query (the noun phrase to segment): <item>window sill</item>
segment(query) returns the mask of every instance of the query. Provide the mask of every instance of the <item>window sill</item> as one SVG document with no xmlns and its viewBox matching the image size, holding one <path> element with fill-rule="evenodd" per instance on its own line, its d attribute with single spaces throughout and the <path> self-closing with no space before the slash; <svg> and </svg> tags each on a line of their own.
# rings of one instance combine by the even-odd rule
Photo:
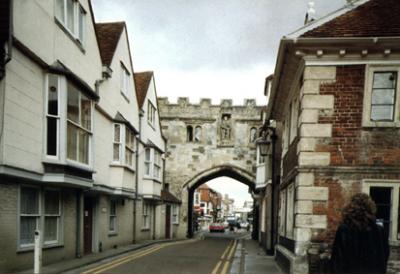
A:
<svg viewBox="0 0 400 274">
<path fill-rule="evenodd" d="M 108 235 L 109 237 L 113 237 L 118 236 L 118 232 L 109 232 Z"/>
<path fill-rule="evenodd" d="M 108 166 L 113 167 L 117 167 L 126 169 L 132 172 L 133 173 L 135 173 L 135 169 L 132 167 L 128 165 L 117 163 L 112 163 Z"/>
<path fill-rule="evenodd" d="M 87 53 L 81 42 L 76 38 L 73 35 L 63 24 L 63 23 L 58 20 L 57 17 L 54 17 L 55 22 L 68 37 L 74 42 L 83 54 Z"/>
<path fill-rule="evenodd" d="M 120 91 L 121 94 L 124 99 L 129 103 L 130 103 L 130 101 L 128 97 L 124 92 Z"/>
<path fill-rule="evenodd" d="M 362 123 L 362 127 L 367 128 L 373 128 L 375 127 L 380 128 L 378 127 L 384 128 L 382 127 L 391 128 L 399 128 L 400 126 L 400 122 L 383 122 L 385 121 L 377 122 L 367 121 L 363 121 Z"/>
<path fill-rule="evenodd" d="M 24 253 L 33 252 L 34 250 L 34 245 L 27 247 L 18 247 L 17 252 L 17 254 Z M 62 248 L 64 247 L 64 244 L 58 243 L 57 244 L 45 245 L 44 244 L 43 249 L 45 249 Z"/>
<path fill-rule="evenodd" d="M 179 226 L 179 223 L 173 223 L 173 225 L 178 226 Z"/>
<path fill-rule="evenodd" d="M 143 179 L 150 180 L 156 183 L 162 184 L 162 183 L 161 179 L 157 178 L 144 175 L 143 178 Z"/>
<path fill-rule="evenodd" d="M 141 228 L 141 231 L 145 232 L 146 231 L 150 231 L 150 228 Z"/>
</svg>

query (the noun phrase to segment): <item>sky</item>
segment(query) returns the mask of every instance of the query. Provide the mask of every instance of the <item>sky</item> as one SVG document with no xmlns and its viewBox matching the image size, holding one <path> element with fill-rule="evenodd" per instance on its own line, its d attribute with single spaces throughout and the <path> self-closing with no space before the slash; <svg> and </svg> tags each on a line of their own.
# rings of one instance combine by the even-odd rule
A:
<svg viewBox="0 0 400 274">
<path fill-rule="evenodd" d="M 170 102 L 175 102 L 177 97 L 189 97 L 192 103 L 197 103 L 200 98 L 212 98 L 213 104 L 219 104 L 221 99 L 226 98 L 233 99 L 234 104 L 241 105 L 245 98 L 256 98 L 258 105 L 266 105 L 266 100 L 263 94 L 265 78 L 273 73 L 275 65 L 280 38 L 302 26 L 309 0 L 141 0 L 92 0 L 96 22 L 126 21 L 135 72 L 150 70 L 154 71 L 158 96 L 170 97 Z M 346 0 L 314 0 L 317 18 L 338 8 L 345 4 Z"/>
<path fill-rule="evenodd" d="M 112 0 L 92 0 L 96 22 L 126 21 L 135 72 L 151 70 L 154 72 L 158 96 L 168 97 L 170 102 L 175 102 L 178 97 L 189 97 L 192 103 L 198 103 L 200 98 L 211 98 L 214 105 L 219 103 L 222 98 L 231 98 L 236 106 L 242 104 L 245 98 L 255 98 L 259 106 L 267 103 L 263 93 L 265 78 L 273 73 L 280 39 L 284 36 L 303 26 L 309 0 Z M 242 205 L 249 197 L 247 186 L 227 177 L 221 177 L 208 184 L 221 193 L 227 193 L 235 199 L 237 205 Z M 339 8 L 345 4 L 347 0 L 314 0 L 315 17 L 318 18 Z"/>
</svg>

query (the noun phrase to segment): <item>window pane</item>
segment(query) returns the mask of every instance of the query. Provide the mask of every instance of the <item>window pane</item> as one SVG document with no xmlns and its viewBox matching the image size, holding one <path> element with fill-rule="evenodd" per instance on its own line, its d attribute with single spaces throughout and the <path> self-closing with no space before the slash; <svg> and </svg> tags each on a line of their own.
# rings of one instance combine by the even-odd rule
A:
<svg viewBox="0 0 400 274">
<path fill-rule="evenodd" d="M 81 123 L 80 123 L 82 127 L 87 129 L 90 130 L 91 130 L 91 101 L 85 96 L 81 94 Z"/>
<path fill-rule="evenodd" d="M 57 241 L 58 239 L 58 222 L 59 218 L 57 217 L 45 217 L 45 221 L 44 240 L 47 241 Z"/>
<path fill-rule="evenodd" d="M 384 105 L 382 106 L 378 105 L 375 105 L 371 106 L 371 120 L 374 121 L 392 121 L 393 119 L 393 105 Z"/>
<path fill-rule="evenodd" d="M 150 175 L 150 164 L 149 163 L 145 163 L 145 175 Z"/>
<path fill-rule="evenodd" d="M 37 217 L 21 217 L 20 226 L 20 244 L 33 244 L 34 242 L 34 232 L 36 228 Z"/>
<path fill-rule="evenodd" d="M 59 191 L 52 191 L 46 190 L 45 193 L 45 214 L 49 214 L 56 215 L 60 214 L 60 198 Z"/>
<path fill-rule="evenodd" d="M 78 161 L 82 163 L 88 164 L 89 162 L 89 133 L 85 131 L 80 129 L 79 132 L 79 157 Z"/>
<path fill-rule="evenodd" d="M 64 0 L 56 0 L 56 16 L 60 21 L 64 23 L 65 21 L 65 4 Z"/>
<path fill-rule="evenodd" d="M 374 89 L 372 95 L 372 104 L 394 104 L 394 89 Z"/>
<path fill-rule="evenodd" d="M 67 109 L 68 115 L 68 119 L 78 124 L 79 124 L 79 92 L 75 87 L 70 84 L 68 84 L 68 104 Z"/>
<path fill-rule="evenodd" d="M 74 1 L 72 0 L 67 0 L 67 27 L 73 34 L 74 32 Z"/>
<path fill-rule="evenodd" d="M 146 149 L 145 152 L 145 159 L 146 161 L 150 161 L 150 149 Z"/>
<path fill-rule="evenodd" d="M 115 161 L 119 161 L 120 159 L 120 145 L 118 144 L 114 144 L 113 147 L 113 160 Z"/>
<path fill-rule="evenodd" d="M 109 229 L 111 231 L 116 231 L 116 217 L 114 216 L 110 216 L 110 220 Z"/>
<path fill-rule="evenodd" d="M 48 114 L 55 115 L 57 116 L 58 114 L 58 77 L 55 75 L 50 74 L 48 80 L 49 81 L 48 86 Z"/>
<path fill-rule="evenodd" d="M 375 72 L 374 75 L 373 84 L 373 88 L 387 88 L 391 89 L 396 87 L 396 83 L 397 73 L 395 72 Z"/>
<path fill-rule="evenodd" d="M 39 193 L 38 189 L 32 188 L 21 188 L 20 207 L 20 213 L 23 214 L 39 214 Z"/>
<path fill-rule="evenodd" d="M 110 215 L 116 215 L 116 202 L 113 200 L 111 200 L 110 203 Z"/>
<path fill-rule="evenodd" d="M 78 128 L 70 123 L 68 123 L 67 128 L 67 157 L 68 159 L 77 160 L 77 149 L 78 143 L 77 145 L 78 139 Z"/>
<path fill-rule="evenodd" d="M 114 126 L 114 142 L 120 142 L 120 125 L 116 124 Z"/>
<path fill-rule="evenodd" d="M 58 123 L 58 119 L 53 117 L 47 117 L 47 155 L 57 156 L 57 137 Z"/>
<path fill-rule="evenodd" d="M 125 163 L 130 166 L 134 165 L 133 164 L 132 161 L 132 157 L 133 155 L 131 151 L 127 149 L 125 151 Z"/>
<path fill-rule="evenodd" d="M 85 24 L 85 14 L 81 6 L 79 9 L 79 27 L 78 25 L 79 33 L 79 40 L 83 43 L 84 36 Z"/>
</svg>

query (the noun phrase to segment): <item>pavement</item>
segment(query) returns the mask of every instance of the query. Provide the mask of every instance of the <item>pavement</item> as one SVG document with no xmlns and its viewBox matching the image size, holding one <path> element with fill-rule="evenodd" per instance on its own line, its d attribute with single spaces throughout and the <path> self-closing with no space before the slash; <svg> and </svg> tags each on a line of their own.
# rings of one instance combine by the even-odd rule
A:
<svg viewBox="0 0 400 274">
<path fill-rule="evenodd" d="M 248 237 L 244 237 L 240 239 L 238 244 L 232 264 L 230 274 L 284 274 L 278 267 L 273 256 L 269 256 L 265 254 L 264 250 L 259 246 L 258 242 L 250 239 L 250 234 Z"/>
<path fill-rule="evenodd" d="M 107 259 L 116 257 L 120 255 L 128 253 L 136 250 L 140 250 L 153 245 L 162 243 L 174 242 L 178 240 L 172 240 L 169 239 L 165 240 L 151 240 L 145 241 L 135 244 L 124 246 L 119 247 L 115 249 L 109 249 L 105 251 L 98 253 L 94 253 L 78 258 L 67 260 L 63 260 L 59 262 L 52 264 L 47 265 L 42 267 L 42 271 L 41 274 L 46 274 L 61 273 L 66 272 L 70 270 L 82 267 Z M 32 274 L 34 269 L 29 269 L 27 270 L 14 273 L 16 274 Z"/>
</svg>

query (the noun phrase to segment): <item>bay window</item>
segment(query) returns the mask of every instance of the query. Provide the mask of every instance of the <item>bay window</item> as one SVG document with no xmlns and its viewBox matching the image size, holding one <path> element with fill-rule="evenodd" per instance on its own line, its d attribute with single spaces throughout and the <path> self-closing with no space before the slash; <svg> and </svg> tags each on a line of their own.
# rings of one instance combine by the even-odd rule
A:
<svg viewBox="0 0 400 274">
<path fill-rule="evenodd" d="M 59 190 L 51 189 L 46 189 L 42 190 L 36 187 L 24 186 L 20 187 L 19 208 L 19 248 L 23 249 L 27 249 L 33 248 L 34 242 L 34 232 L 36 229 L 40 229 L 44 238 L 43 242 L 45 246 L 58 244 L 62 244 L 61 233 L 62 229 L 61 220 L 61 199 Z M 41 224 L 45 225 L 42 229 Z"/>
<path fill-rule="evenodd" d="M 86 12 L 83 8 L 78 1 L 72 0 L 55 0 L 55 15 L 57 19 L 65 29 L 67 29 L 69 33 L 83 45 L 84 41 L 85 29 L 86 25 L 85 20 L 86 22 Z"/>
<path fill-rule="evenodd" d="M 153 148 L 145 148 L 145 162 L 144 160 L 145 168 L 145 173 L 144 173 L 146 177 L 155 179 L 160 180 L 161 180 L 162 176 L 162 161 L 161 152 Z"/>
<path fill-rule="evenodd" d="M 114 124 L 113 145 L 113 162 L 119 164 L 124 164 L 129 167 L 133 168 L 134 160 L 133 162 L 135 136 L 133 131 L 123 124 Z"/>
<path fill-rule="evenodd" d="M 64 163 L 68 161 L 79 165 L 90 166 L 91 162 L 92 124 L 93 107 L 92 100 L 89 98 L 80 90 L 63 76 L 53 74 L 49 74 L 47 78 L 46 97 L 46 132 L 45 137 L 46 139 L 44 152 L 48 160 Z"/>
</svg>

